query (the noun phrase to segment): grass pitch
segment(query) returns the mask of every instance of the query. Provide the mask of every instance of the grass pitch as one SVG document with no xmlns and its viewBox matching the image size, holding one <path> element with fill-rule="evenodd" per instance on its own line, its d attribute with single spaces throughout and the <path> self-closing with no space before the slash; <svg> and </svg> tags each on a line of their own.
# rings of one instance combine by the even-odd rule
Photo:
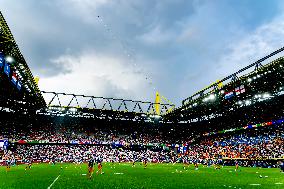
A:
<svg viewBox="0 0 284 189">
<path fill-rule="evenodd" d="M 104 174 L 98 175 L 94 174 L 93 179 L 88 179 L 86 175 L 87 171 L 87 163 L 77 166 L 73 164 L 57 164 L 54 166 L 47 164 L 34 164 L 31 170 L 25 170 L 25 165 L 16 166 L 11 168 L 9 172 L 6 171 L 6 167 L 0 167 L 0 189 L 56 189 L 66 189 L 113 188 L 155 188 L 159 189 L 164 188 L 200 188 L 231 189 L 261 188 L 274 189 L 284 189 L 284 174 L 280 173 L 279 169 L 271 168 L 272 169 L 250 168 L 241 168 L 236 173 L 233 167 L 225 167 L 220 170 L 216 170 L 212 167 L 206 167 L 200 166 L 199 170 L 194 170 L 193 165 L 190 165 L 187 170 L 183 170 L 183 164 L 149 164 L 146 169 L 138 162 L 134 168 L 130 163 L 113 164 L 109 163 L 103 163 L 103 168 Z"/>
</svg>

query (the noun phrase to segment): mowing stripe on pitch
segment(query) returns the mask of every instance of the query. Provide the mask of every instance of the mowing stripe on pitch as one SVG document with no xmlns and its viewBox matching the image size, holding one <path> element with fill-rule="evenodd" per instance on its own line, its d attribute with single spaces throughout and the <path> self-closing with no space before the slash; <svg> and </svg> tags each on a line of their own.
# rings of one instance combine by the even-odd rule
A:
<svg viewBox="0 0 284 189">
<path fill-rule="evenodd" d="M 57 178 L 55 178 L 55 179 L 47 189 L 50 189 L 53 185 L 58 179 L 60 176 L 59 174 Z"/>
</svg>

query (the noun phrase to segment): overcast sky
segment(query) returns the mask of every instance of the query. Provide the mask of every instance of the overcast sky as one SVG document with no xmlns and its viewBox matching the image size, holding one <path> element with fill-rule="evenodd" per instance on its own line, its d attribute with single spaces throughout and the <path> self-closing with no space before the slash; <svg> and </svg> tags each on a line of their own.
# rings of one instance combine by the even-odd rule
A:
<svg viewBox="0 0 284 189">
<path fill-rule="evenodd" d="M 159 92 L 179 106 L 182 100 L 215 81 L 224 77 L 236 71 L 275 50 L 284 46 L 284 10 L 283 1 L 270 0 L 166 0 L 25 0 L 0 0 L 0 10 L 4 15 L 24 56 L 34 75 L 40 76 L 39 86 L 41 90 L 91 95 L 139 100 L 147 100 L 154 101 L 155 91 Z"/>
</svg>

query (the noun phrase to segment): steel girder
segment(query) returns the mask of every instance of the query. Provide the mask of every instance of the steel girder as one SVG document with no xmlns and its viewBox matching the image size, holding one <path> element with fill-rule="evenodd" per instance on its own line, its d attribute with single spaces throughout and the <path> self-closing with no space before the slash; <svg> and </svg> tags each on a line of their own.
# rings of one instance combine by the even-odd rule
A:
<svg viewBox="0 0 284 189">
<path fill-rule="evenodd" d="M 87 117 L 98 117 L 105 114 L 111 117 L 117 117 L 124 118 L 124 116 L 133 118 L 134 117 L 145 117 L 149 116 L 160 117 L 159 115 L 163 115 L 173 108 L 174 104 L 168 104 L 148 102 L 122 99 L 114 98 L 98 97 L 92 96 L 71 94 L 51 92 L 41 91 L 41 92 L 46 100 L 47 108 L 40 110 L 38 113 L 55 114 L 81 115 Z M 156 104 L 160 106 L 160 112 L 156 112 L 155 108 Z"/>
</svg>

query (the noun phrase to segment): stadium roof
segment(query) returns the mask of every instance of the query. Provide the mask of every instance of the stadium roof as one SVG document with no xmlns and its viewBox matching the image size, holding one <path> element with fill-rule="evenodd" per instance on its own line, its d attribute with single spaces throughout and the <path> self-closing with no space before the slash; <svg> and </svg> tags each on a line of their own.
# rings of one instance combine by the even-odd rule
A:
<svg viewBox="0 0 284 189">
<path fill-rule="evenodd" d="M 1 105 L 8 107 L 15 105 L 14 109 L 20 106 L 21 103 L 25 109 L 36 109 L 46 106 L 45 102 L 42 96 L 27 63 L 20 50 L 1 12 L 0 13 L 0 50 L 3 62 L 4 72 L 0 72 L 3 76 L 6 68 L 8 69 L 6 73 L 6 77 L 1 77 L 3 83 L 7 83 L 5 85 L 6 88 L 1 91 L 4 101 Z M 16 86 L 13 88 L 18 88 L 18 90 L 13 89 L 8 81 L 13 81 Z M 11 103 L 4 103 L 8 101 Z"/>
</svg>

